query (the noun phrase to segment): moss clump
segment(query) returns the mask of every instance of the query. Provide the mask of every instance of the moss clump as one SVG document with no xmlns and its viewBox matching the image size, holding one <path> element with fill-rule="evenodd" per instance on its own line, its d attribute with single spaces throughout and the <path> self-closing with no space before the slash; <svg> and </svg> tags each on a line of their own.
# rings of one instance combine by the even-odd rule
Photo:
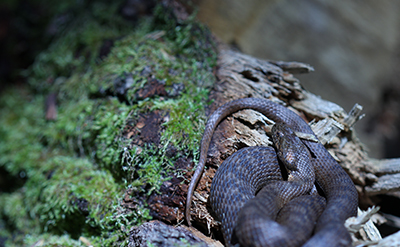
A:
<svg viewBox="0 0 400 247">
<path fill-rule="evenodd" d="M 214 80 L 213 69 L 216 63 L 215 49 L 208 30 L 191 17 L 183 21 L 175 17 L 172 10 L 161 5 L 156 6 L 152 15 L 141 19 L 133 25 L 117 15 L 122 1 L 109 4 L 103 1 L 91 1 L 84 9 L 76 8 L 68 1 L 61 1 L 66 6 L 62 8 L 74 16 L 64 25 L 47 50 L 42 52 L 31 67 L 24 74 L 29 82 L 27 86 L 10 88 L 0 96 L 0 168 L 16 182 L 11 185 L 1 184 L 0 205 L 0 239 L 5 239 L 8 246 L 30 245 L 41 242 L 44 246 L 81 246 L 86 240 L 95 245 L 125 245 L 130 228 L 150 219 L 146 198 L 153 193 L 157 193 L 163 181 L 167 180 L 174 169 L 173 164 L 180 157 L 197 157 L 197 150 L 204 124 L 204 103 L 207 99 L 208 91 Z M 139 144 L 124 132 L 129 125 L 134 128 L 140 116 L 154 111 L 165 119 L 161 125 L 159 141 Z M 57 93 L 57 118 L 53 121 L 46 121 L 44 108 L 48 93 Z M 155 80 L 164 89 L 163 93 L 142 97 L 142 90 Z M 126 209 L 122 203 L 126 188 L 133 190 L 134 208 Z M 106 57 L 99 55 L 105 41 L 112 41 L 113 47 Z M 168 152 L 173 147 L 176 152 Z"/>
</svg>

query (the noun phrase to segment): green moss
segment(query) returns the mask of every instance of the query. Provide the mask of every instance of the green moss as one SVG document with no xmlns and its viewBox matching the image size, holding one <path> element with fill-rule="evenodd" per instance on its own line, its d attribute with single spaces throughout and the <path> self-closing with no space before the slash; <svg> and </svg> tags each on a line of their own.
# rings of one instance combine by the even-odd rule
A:
<svg viewBox="0 0 400 247">
<path fill-rule="evenodd" d="M 169 110 L 170 119 L 166 124 L 165 122 L 166 129 L 163 133 L 162 137 L 162 141 L 165 145 L 170 142 L 180 150 L 180 151 L 194 153 L 198 152 L 199 142 L 201 139 L 206 119 L 204 113 L 204 100 L 207 96 L 208 91 L 204 89 L 200 89 L 196 91 L 182 95 L 179 99 L 163 101 L 154 101 L 153 109 L 160 109 Z"/>
<path fill-rule="evenodd" d="M 14 179 L 26 181 L 22 185 L 0 195 L 0 226 L 4 225 L 0 235 L 8 237 L 7 244 L 11 246 L 31 245 L 39 241 L 45 246 L 80 246 L 79 237 L 84 237 L 95 245 L 125 245 L 129 228 L 150 219 L 146 198 L 153 193 L 158 193 L 160 186 L 174 170 L 174 162 L 180 157 L 197 157 L 198 147 L 205 120 L 204 108 L 209 89 L 214 81 L 213 68 L 216 63 L 215 49 L 208 30 L 192 18 L 180 22 L 173 16 L 173 12 L 160 6 L 156 7 L 154 16 L 141 19 L 134 28 L 115 14 L 121 1 L 108 5 L 99 0 L 72 12 L 74 17 L 54 40 L 47 50 L 40 54 L 33 65 L 23 73 L 28 78 L 29 86 L 11 88 L 0 97 L 0 166 Z M 137 121 L 138 117 L 152 111 L 157 111 L 169 120 L 163 123 L 160 142 L 137 146 L 123 133 L 126 126 Z M 162 97 L 156 95 L 143 99 L 136 95 L 147 84 L 150 79 L 164 83 L 167 95 Z M 49 92 L 57 93 L 57 115 L 56 121 L 46 121 L 44 109 L 46 98 Z M 132 188 L 135 204 L 134 210 L 128 210 L 121 205 L 126 188 Z M 105 39 L 114 40 L 114 46 L 106 58 L 99 59 L 99 50 Z M 129 76 L 133 82 L 120 96 L 117 81 L 124 80 Z M 178 151 L 172 155 L 167 153 L 172 146 Z M 70 9 L 69 1 L 65 1 L 63 9 Z"/>
<path fill-rule="evenodd" d="M 44 234 L 38 235 L 34 235 L 30 234 L 25 236 L 23 240 L 23 246 L 33 246 L 37 243 L 37 246 L 56 247 L 73 247 L 78 246 L 87 247 L 88 245 L 79 240 L 75 240 L 70 238 L 70 236 L 66 234 L 58 236 L 59 235 Z M 91 242 L 90 239 L 87 241 Z"/>
<path fill-rule="evenodd" d="M 29 77 L 29 82 L 35 90 L 42 92 L 62 88 L 63 81 L 56 83 L 61 77 L 68 77 L 74 74 L 84 73 L 100 60 L 99 55 L 100 49 L 105 40 L 110 39 L 115 39 L 129 32 L 131 26 L 118 15 L 116 14 L 122 1 L 114 1 L 111 3 L 100 1 L 95 1 L 90 4 L 82 2 L 77 5 L 75 1 L 64 0 L 53 5 L 51 3 L 49 8 L 54 9 L 55 15 L 62 13 L 67 16 L 65 25 L 57 26 L 59 34 L 50 45 L 48 49 L 37 56 L 33 65 L 30 70 L 26 71 L 24 74 Z M 78 98 L 82 94 L 68 94 L 68 92 L 78 93 L 78 88 L 69 88 L 65 93 L 70 96 Z M 79 87 L 80 83 L 73 86 Z M 51 87 L 48 83 L 52 83 Z"/>
<path fill-rule="evenodd" d="M 53 231 L 62 232 L 66 230 L 69 232 L 78 232 L 78 234 L 85 230 L 85 221 L 92 227 L 102 227 L 99 223 L 101 219 L 107 215 L 115 200 L 121 192 L 110 173 L 104 170 L 94 170 L 92 164 L 86 160 L 68 157 L 58 156 L 46 162 L 52 168 L 45 170 L 50 170 L 53 174 L 49 174 L 41 184 L 40 194 L 35 197 L 39 199 L 36 203 L 26 202 L 31 208 L 30 212 L 35 214 L 34 217 L 38 217 L 43 224 L 45 231 Z M 31 179 L 25 186 L 32 187 L 29 183 L 37 184 L 37 180 Z M 70 230 L 66 227 L 74 227 Z"/>
</svg>

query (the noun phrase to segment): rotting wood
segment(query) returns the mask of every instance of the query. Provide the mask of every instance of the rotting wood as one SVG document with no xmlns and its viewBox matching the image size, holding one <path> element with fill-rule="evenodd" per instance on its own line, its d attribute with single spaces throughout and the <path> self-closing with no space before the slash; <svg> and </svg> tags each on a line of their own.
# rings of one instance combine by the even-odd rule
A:
<svg viewBox="0 0 400 247">
<path fill-rule="evenodd" d="M 365 189 L 366 195 L 371 196 L 371 195 L 384 194 L 389 192 L 398 191 L 400 187 L 400 173 L 396 173 L 398 174 L 392 174 L 384 175 L 378 178 L 377 182 L 370 186 L 366 186 Z"/>
<path fill-rule="evenodd" d="M 313 121 L 309 123 L 312 129 L 317 136 L 320 142 L 324 145 L 331 142 L 335 136 L 343 130 L 344 128 L 343 124 L 340 123 L 331 118 L 326 118 L 322 120 L 317 122 Z"/>
<path fill-rule="evenodd" d="M 366 166 L 371 169 L 375 178 L 374 183 L 369 185 L 365 186 L 365 192 L 367 196 L 370 196 L 380 194 L 387 194 L 385 193 L 400 191 L 400 158 L 395 158 L 393 159 L 383 159 L 381 160 L 371 159 L 366 162 Z"/>
<path fill-rule="evenodd" d="M 310 65 L 299 62 L 294 62 L 276 61 L 269 61 L 270 63 L 275 65 L 279 67 L 283 70 L 293 74 L 302 73 L 308 73 L 314 71 L 314 68 Z"/>
<path fill-rule="evenodd" d="M 183 226 L 179 226 L 175 227 L 164 223 L 160 221 L 154 221 L 146 222 L 140 226 L 134 227 L 130 230 L 128 245 L 130 247 L 143 247 L 151 245 L 158 246 L 182 246 L 182 244 L 185 244 L 202 247 L 221 247 L 222 245 L 217 241 L 211 239 L 205 236 L 201 233 L 195 229 Z"/>
<path fill-rule="evenodd" d="M 358 209 L 358 217 L 351 217 L 345 221 L 345 225 L 348 230 L 351 234 L 354 241 L 358 243 L 357 245 L 362 244 L 373 242 L 375 243 L 381 240 L 382 238 L 378 230 L 372 222 L 371 218 L 379 211 L 379 207 L 374 207 L 364 211 Z M 360 233 L 362 240 L 356 238 L 355 234 Z"/>
<path fill-rule="evenodd" d="M 369 164 L 375 171 L 376 175 L 394 174 L 399 173 L 400 173 L 400 158 L 394 158 L 392 159 L 383 159 L 379 160 L 371 159 Z"/>
</svg>

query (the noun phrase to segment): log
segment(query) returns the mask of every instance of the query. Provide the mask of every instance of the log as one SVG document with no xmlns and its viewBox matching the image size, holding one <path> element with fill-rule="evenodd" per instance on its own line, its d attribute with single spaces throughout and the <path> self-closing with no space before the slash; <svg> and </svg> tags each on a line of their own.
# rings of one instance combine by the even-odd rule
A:
<svg viewBox="0 0 400 247">
<path fill-rule="evenodd" d="M 363 117 L 362 106 L 356 104 L 348 114 L 339 105 L 325 100 L 304 89 L 301 85 L 299 80 L 294 77 L 293 73 L 307 73 L 314 70 L 310 65 L 297 62 L 281 62 L 261 60 L 229 49 L 222 49 L 219 55 L 217 76 L 218 82 L 214 87 L 210 96 L 213 101 L 209 113 L 210 114 L 218 107 L 231 100 L 248 97 L 265 98 L 285 105 L 309 122 L 320 142 L 324 144 L 332 155 L 352 178 L 360 195 L 362 205 L 372 202 L 369 197 L 373 195 L 386 193 L 400 190 L 400 159 L 376 160 L 369 158 L 366 149 L 357 137 L 353 130 L 354 125 Z M 273 122 L 261 114 L 252 110 L 244 110 L 231 115 L 224 119 L 217 128 L 212 139 L 208 155 L 206 175 L 207 181 L 201 180 L 194 196 L 194 207 L 192 217 L 196 223 L 205 225 L 208 229 L 218 228 L 219 224 L 210 214 L 207 206 L 210 184 L 209 182 L 219 165 L 228 157 L 241 148 L 249 146 L 270 145 L 271 143 L 267 133 Z M 379 238 L 370 240 L 367 233 L 362 237 L 359 233 L 357 241 L 371 242 L 378 243 Z M 380 236 L 375 227 L 368 227 L 372 229 L 369 236 Z M 373 224 L 367 220 L 362 224 Z M 368 213 L 366 217 L 371 217 Z"/>
</svg>

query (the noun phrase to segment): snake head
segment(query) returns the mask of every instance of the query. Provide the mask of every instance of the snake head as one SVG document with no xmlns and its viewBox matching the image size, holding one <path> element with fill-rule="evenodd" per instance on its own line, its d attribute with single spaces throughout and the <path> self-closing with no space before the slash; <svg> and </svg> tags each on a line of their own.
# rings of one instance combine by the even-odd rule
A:
<svg viewBox="0 0 400 247">
<path fill-rule="evenodd" d="M 276 123 L 273 127 L 271 131 L 273 141 L 276 148 L 278 157 L 283 163 L 289 174 L 294 171 L 298 171 L 299 157 L 300 159 L 299 152 L 304 148 L 304 145 L 291 128 L 286 125 L 282 123 Z"/>
</svg>

